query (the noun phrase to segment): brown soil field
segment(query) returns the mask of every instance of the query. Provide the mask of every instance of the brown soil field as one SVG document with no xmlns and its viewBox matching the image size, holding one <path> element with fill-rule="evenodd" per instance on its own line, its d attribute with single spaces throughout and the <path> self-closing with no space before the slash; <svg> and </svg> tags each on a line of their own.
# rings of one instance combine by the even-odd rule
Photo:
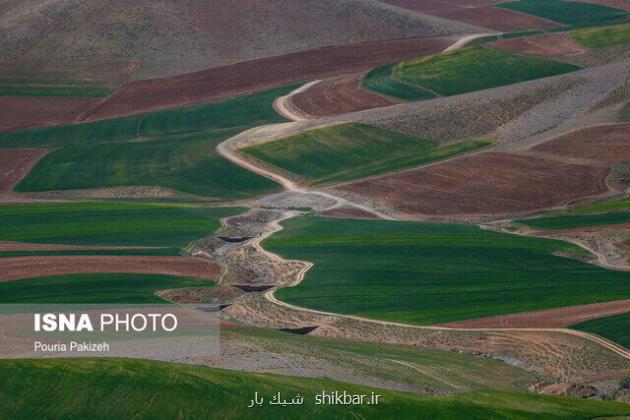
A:
<svg viewBox="0 0 630 420">
<path fill-rule="evenodd" d="M 0 132 L 5 131 L 23 129 L 31 127 L 40 127 L 61 124 L 68 124 L 74 122 L 77 117 L 83 112 L 98 103 L 99 99 L 89 98 L 36 97 L 16 96 L 0 96 Z"/>
<path fill-rule="evenodd" d="M 342 185 L 336 188 L 381 201 L 404 213 L 420 216 L 441 216 L 495 214 L 511 214 L 555 207 L 579 198 L 607 193 L 606 178 L 610 169 L 560 162 L 527 155 L 489 152 L 467 156 L 431 166 L 412 169 Z"/>
<path fill-rule="evenodd" d="M 248 92 L 259 91 L 308 79 L 355 71 L 367 70 L 380 65 L 399 61 L 408 58 L 435 53 L 443 50 L 454 42 L 455 38 L 443 37 L 441 38 L 424 38 L 402 39 L 327 47 L 241 63 L 168 78 L 130 82 L 102 104 L 90 111 L 85 119 L 91 120 L 150 111 L 169 107 L 186 105 L 219 99 Z"/>
<path fill-rule="evenodd" d="M 485 6 L 498 2 L 495 0 L 381 0 L 386 3 L 403 8 L 420 12 L 428 12 L 429 14 L 433 11 L 458 9 L 479 6 Z"/>
<path fill-rule="evenodd" d="M 38 256 L 34 257 L 18 257 L 2 259 L 2 270 L 0 274 L 0 282 L 47 276 L 87 273 L 122 273 L 155 274 L 186 276 L 192 276 L 212 280 L 218 279 L 221 274 L 221 266 L 213 261 L 206 259 L 185 257 L 139 256 Z"/>
<path fill-rule="evenodd" d="M 430 11 L 431 14 L 449 19 L 463 22 L 499 31 L 507 32 L 530 29 L 541 28 L 550 28 L 559 27 L 560 25 L 549 20 L 504 9 L 489 7 L 476 7 L 472 8 L 463 8 L 447 10 L 440 10 Z"/>
<path fill-rule="evenodd" d="M 35 243 L 18 242 L 8 241 L 0 241 L 0 251 L 61 251 L 84 250 L 114 250 L 137 249 L 157 249 L 160 247 L 135 247 L 113 246 L 87 246 L 65 245 L 57 244 Z"/>
<path fill-rule="evenodd" d="M 378 219 L 377 215 L 362 210 L 354 207 L 343 206 L 328 210 L 323 211 L 318 213 L 318 215 L 337 218 L 367 219 Z"/>
<path fill-rule="evenodd" d="M 630 11 L 630 2 L 627 1 L 629 0 L 579 0 L 586 3 L 588 3 L 597 4 L 605 6 L 607 6 L 624 10 L 629 11 Z"/>
<path fill-rule="evenodd" d="M 291 97 L 292 104 L 302 112 L 308 115 L 317 117 L 338 115 L 368 109 L 392 105 L 398 103 L 372 93 L 363 90 L 360 85 L 363 77 L 366 73 L 358 73 L 326 80 L 320 82 L 303 92 Z"/>
<path fill-rule="evenodd" d="M 589 320 L 624 313 L 630 311 L 630 300 L 620 300 L 600 303 L 581 305 L 506 315 L 467 320 L 443 324 L 440 326 L 456 328 L 561 328 Z"/>
<path fill-rule="evenodd" d="M 532 152 L 555 156 L 560 156 L 567 161 L 573 161 L 590 162 L 602 164 L 610 164 L 630 161 L 630 124 L 617 124 L 591 127 L 572 132 L 532 148 Z"/>
<path fill-rule="evenodd" d="M 544 34 L 526 37 L 509 39 L 492 42 L 490 45 L 512 53 L 527 54 L 553 58 L 561 57 L 573 56 L 585 53 L 587 50 L 571 39 L 567 33 L 548 33 Z"/>
<path fill-rule="evenodd" d="M 0 149 L 0 193 L 10 192 L 20 181 L 35 165 L 49 150 L 43 149 Z"/>
</svg>

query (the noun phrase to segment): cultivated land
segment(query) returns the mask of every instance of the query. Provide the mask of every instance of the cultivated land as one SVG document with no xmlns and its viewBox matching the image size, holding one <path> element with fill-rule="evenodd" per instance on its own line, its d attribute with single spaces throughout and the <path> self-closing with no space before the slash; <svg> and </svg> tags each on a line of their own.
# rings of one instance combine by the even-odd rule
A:
<svg viewBox="0 0 630 420">
<path fill-rule="evenodd" d="M 552 216 L 539 218 L 518 220 L 517 222 L 524 224 L 532 228 L 541 230 L 547 230 L 570 229 L 583 227 L 604 226 L 630 223 L 630 212 L 617 212 L 611 213 L 587 215 Z"/>
<path fill-rule="evenodd" d="M 393 76 L 403 81 L 428 89 L 442 95 L 453 95 L 501 86 L 539 78 L 552 76 L 580 69 L 573 65 L 555 62 L 538 58 L 510 54 L 483 46 L 477 45 L 455 51 L 403 62 L 395 66 Z"/>
<path fill-rule="evenodd" d="M 500 40 L 489 43 L 492 46 L 511 53 L 526 54 L 535 55 L 550 58 L 557 58 L 570 57 L 582 54 L 586 52 L 585 48 L 579 44 L 566 33 L 544 33 L 544 34 Z"/>
<path fill-rule="evenodd" d="M 550 20 L 522 13 L 516 13 L 510 10 L 501 9 L 493 7 L 485 7 L 464 8 L 460 8 L 447 10 L 438 10 L 430 12 L 430 14 L 441 17 L 503 32 L 511 32 L 539 28 L 555 28 L 560 26 L 559 24 Z"/>
<path fill-rule="evenodd" d="M 393 74 L 395 65 L 391 64 L 374 69 L 367 73 L 362 82 L 362 86 L 366 89 L 387 97 L 405 101 L 413 101 L 430 99 L 435 97 L 437 94 L 421 87 L 404 82 L 395 78 Z"/>
<path fill-rule="evenodd" d="M 0 193 L 10 192 L 24 176 L 26 176 L 35 165 L 48 151 L 44 149 L 0 149 Z"/>
<path fill-rule="evenodd" d="M 573 325 L 572 328 L 597 334 L 611 340 L 628 348 L 630 348 L 630 330 L 627 325 L 630 325 L 630 312 L 627 313 L 613 316 L 596 319 Z"/>
<path fill-rule="evenodd" d="M 425 168 L 416 168 L 346 184 L 335 188 L 379 200 L 404 213 L 421 216 L 444 216 L 496 214 L 506 214 L 538 210 L 561 205 L 570 200 L 602 194 L 609 190 L 605 183 L 610 169 L 562 162 L 530 155 L 489 152 L 459 158 Z"/>
<path fill-rule="evenodd" d="M 291 103 L 302 112 L 310 116 L 318 117 L 344 114 L 367 109 L 388 106 L 397 103 L 391 100 L 367 91 L 361 88 L 361 83 L 365 73 L 359 73 L 321 81 L 305 91 L 291 97 Z"/>
<path fill-rule="evenodd" d="M 379 405 L 354 406 L 352 413 L 365 418 L 406 418 L 413 417 L 452 418 L 464 415 L 472 419 L 493 417 L 530 418 L 536 416 L 585 418 L 629 414 L 630 410 L 627 405 L 611 402 L 590 401 L 512 392 L 484 391 L 452 397 L 424 397 L 406 393 L 387 391 L 318 378 L 302 378 L 237 372 L 182 365 L 120 359 L 106 360 L 58 360 L 0 361 L 0 384 L 5 391 L 0 397 L 0 415 L 11 417 L 17 414 L 35 417 L 49 415 L 60 417 L 75 415 L 97 418 L 126 417 L 134 416 L 171 418 L 179 415 L 189 418 L 227 417 L 252 418 L 278 418 L 278 411 L 267 404 L 249 410 L 247 406 L 255 391 L 269 399 L 278 392 L 290 399 L 298 393 L 304 398 L 304 406 L 283 408 L 281 418 L 300 416 L 304 418 L 319 418 L 326 416 L 345 418 L 349 416 L 348 406 L 339 405 L 315 405 L 315 395 L 323 391 L 345 390 L 349 393 L 371 395 L 372 391 L 382 395 Z M 51 394 L 51 387 L 59 391 Z"/>
<path fill-rule="evenodd" d="M 42 127 L 63 124 L 69 124 L 73 122 L 85 111 L 99 102 L 96 98 L 84 98 L 25 96 L 0 96 L 0 109 L 2 109 L 2 113 L 0 113 L 0 132 L 4 131 L 17 130 L 34 127 Z"/>
<path fill-rule="evenodd" d="M 291 137 L 243 149 L 245 153 L 264 161 L 295 175 L 310 184 L 327 184 L 355 179 L 414 166 L 448 157 L 489 145 L 489 141 L 470 141 L 443 146 L 439 142 L 422 139 L 362 124 L 353 123 L 313 130 Z"/>
<path fill-rule="evenodd" d="M 583 256 L 584 251 L 573 245 L 562 242 L 502 234 L 481 230 L 474 226 L 375 221 L 362 221 L 309 217 L 282 222 L 285 229 L 263 242 L 265 248 L 286 258 L 310 261 L 315 263 L 299 286 L 278 289 L 275 296 L 292 304 L 320 310 L 416 324 L 429 324 L 564 306 L 628 298 L 630 291 L 628 280 L 630 274 L 606 270 L 576 260 L 552 255 L 559 252 Z"/>
<path fill-rule="evenodd" d="M 589 48 L 601 48 L 630 43 L 630 23 L 620 24 L 600 27 L 586 28 L 575 30 L 570 32 L 570 36 L 577 42 L 583 46 Z"/>
<path fill-rule="evenodd" d="M 277 190 L 276 184 L 236 166 L 220 157 L 214 149 L 222 141 L 246 129 L 263 124 L 284 121 L 272 108 L 272 102 L 278 96 L 291 90 L 287 87 L 207 105 L 169 110 L 135 116 L 82 124 L 1 134 L 0 147 L 23 147 L 60 148 L 44 158 L 15 189 L 19 191 L 40 191 L 135 186 L 159 186 L 220 200 L 243 198 Z"/>
<path fill-rule="evenodd" d="M 572 1 L 550 0 L 520 0 L 515 2 L 502 3 L 497 6 L 555 21 L 566 25 L 575 26 L 583 26 L 596 25 L 620 20 L 628 14 L 622 10 L 600 5 Z"/>
<path fill-rule="evenodd" d="M 399 39 L 326 47 L 240 63 L 182 75 L 159 79 L 131 82 L 124 85 L 117 93 L 85 115 L 85 119 L 99 119 L 144 112 L 171 107 L 215 100 L 246 93 L 337 74 L 369 70 L 377 66 L 423 55 L 436 53 L 445 49 L 456 40 L 452 37 Z"/>
<path fill-rule="evenodd" d="M 125 304 L 148 303 L 165 303 L 165 300 L 154 294 L 160 290 L 213 286 L 213 282 L 200 278 L 153 274 L 135 274 L 123 273 L 117 274 L 110 272 L 106 274 L 83 274 L 37 277 L 0 283 L 0 304 L 37 304 L 44 303 L 67 304 L 75 303 L 86 304 L 119 303 Z"/>
<path fill-rule="evenodd" d="M 116 246 L 161 246 L 182 248 L 192 241 L 211 234 L 219 227 L 219 218 L 239 213 L 243 209 L 229 208 L 215 208 L 191 205 L 171 205 L 128 203 L 58 203 L 56 204 L 21 204 L 0 206 L 0 240 L 57 244 Z"/>
<path fill-rule="evenodd" d="M 6 79 L 0 79 L 0 96 L 36 96 L 59 97 L 85 97 L 104 98 L 113 92 L 115 87 L 102 82 L 80 81 L 46 80 Z"/>
</svg>

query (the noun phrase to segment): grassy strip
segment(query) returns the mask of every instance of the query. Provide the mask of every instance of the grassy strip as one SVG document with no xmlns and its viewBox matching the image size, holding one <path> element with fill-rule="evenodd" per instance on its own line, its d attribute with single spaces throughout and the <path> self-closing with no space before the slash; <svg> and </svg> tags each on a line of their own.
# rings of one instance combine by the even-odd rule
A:
<svg viewBox="0 0 630 420">
<path fill-rule="evenodd" d="M 576 71 L 579 67 L 572 65 L 535 57 L 512 54 L 482 45 L 475 45 L 455 51 L 404 61 L 397 65 L 394 70 L 394 76 L 406 82 L 429 89 L 443 95 L 448 96 L 486 89 Z"/>
<path fill-rule="evenodd" d="M 313 130 L 283 139 L 244 149 L 243 151 L 248 154 L 308 180 L 310 184 L 320 185 L 346 181 L 406 168 L 442 159 L 489 145 L 490 141 L 467 141 L 441 147 L 438 141 L 426 140 L 364 124 L 350 123 L 340 125 Z"/>
<path fill-rule="evenodd" d="M 220 219 L 244 211 L 238 208 L 217 208 L 187 205 L 172 205 L 104 202 L 95 203 L 20 204 L 0 207 L 0 240 L 26 242 L 77 245 L 123 246 L 161 246 L 175 248 L 182 248 L 192 241 L 212 234 L 220 225 Z"/>
<path fill-rule="evenodd" d="M 391 64 L 377 68 L 367 73 L 362 82 L 362 86 L 368 90 L 390 98 L 406 101 L 414 101 L 434 98 L 437 95 L 420 87 L 408 84 L 394 78 L 392 73 L 395 65 Z"/>
<path fill-rule="evenodd" d="M 597 334 L 630 349 L 630 312 L 628 312 L 623 314 L 586 321 L 572 326 L 570 328 Z"/>
<path fill-rule="evenodd" d="M 42 80 L 2 79 L 0 79 L 0 96 L 49 96 L 72 97 L 88 97 L 103 98 L 108 96 L 114 91 L 115 87 L 112 83 L 87 81 L 64 81 Z"/>
<path fill-rule="evenodd" d="M 444 397 L 431 397 L 378 389 L 320 378 L 303 378 L 222 370 L 195 366 L 126 359 L 66 359 L 62 360 L 16 360 L 0 362 L 0 416 L 7 418 L 66 418 L 73 417 L 97 419 L 118 418 L 210 418 L 273 419 L 292 418 L 382 418 L 485 419 L 489 418 L 530 419 L 534 417 L 557 418 L 587 418 L 630 414 L 630 407 L 624 404 L 513 392 L 487 391 Z M 382 395 L 378 405 L 315 405 L 315 394 L 334 391 L 370 395 L 374 392 Z M 277 407 L 267 403 L 279 392 L 289 400 L 299 394 L 304 397 L 304 405 Z M 256 390 L 267 402 L 254 408 L 247 408 Z"/>
<path fill-rule="evenodd" d="M 283 222 L 284 230 L 264 241 L 264 248 L 290 258 L 314 262 L 314 266 L 298 286 L 280 289 L 275 296 L 292 304 L 327 311 L 416 324 L 429 324 L 628 298 L 630 294 L 630 274 L 607 270 L 572 259 L 557 257 L 556 253 L 585 254 L 578 247 L 564 242 L 496 233 L 482 230 L 474 226 L 402 222 L 345 220 L 310 217 L 304 217 Z"/>
<path fill-rule="evenodd" d="M 630 212 L 618 212 L 616 213 L 610 213 L 586 215 L 577 215 L 553 216 L 530 219 L 517 220 L 516 222 L 524 224 L 534 229 L 549 230 L 567 229 L 584 227 L 603 226 L 619 224 L 630 223 Z"/>
<path fill-rule="evenodd" d="M 211 281 L 189 277 L 149 274 L 83 274 L 51 276 L 5 282 L 0 283 L 0 304 L 40 304 L 44 303 L 67 304 L 91 304 L 114 303 L 134 304 L 141 303 L 165 303 L 164 299 L 153 294 L 160 290 L 207 286 L 215 285 Z"/>
<path fill-rule="evenodd" d="M 597 48 L 608 47 L 630 43 L 630 23 L 620 24 L 600 27 L 586 28 L 570 31 L 569 34 L 576 42 L 587 48 Z"/>
<path fill-rule="evenodd" d="M 274 182 L 245 170 L 220 157 L 215 149 L 220 142 L 246 129 L 264 124 L 285 121 L 271 109 L 274 98 L 291 91 L 292 86 L 236 98 L 212 104 L 175 109 L 133 116 L 68 126 L 35 129 L 12 133 L 0 133 L 0 147 L 52 147 L 60 149 L 43 158 L 17 187 L 16 191 L 38 191 L 127 186 L 160 186 L 222 200 L 245 198 L 275 191 L 280 188 Z"/>
<path fill-rule="evenodd" d="M 512 2 L 499 4 L 494 6 L 504 8 L 540 17 L 567 25 L 574 26 L 582 26 L 602 24 L 618 20 L 629 14 L 622 10 L 600 5 L 573 1 L 549 0 L 520 0 Z"/>
<path fill-rule="evenodd" d="M 546 216 L 573 215 L 604 213 L 609 212 L 630 210 L 630 198 L 626 198 L 624 199 L 616 200 L 577 208 L 555 211 L 547 213 Z"/>
</svg>

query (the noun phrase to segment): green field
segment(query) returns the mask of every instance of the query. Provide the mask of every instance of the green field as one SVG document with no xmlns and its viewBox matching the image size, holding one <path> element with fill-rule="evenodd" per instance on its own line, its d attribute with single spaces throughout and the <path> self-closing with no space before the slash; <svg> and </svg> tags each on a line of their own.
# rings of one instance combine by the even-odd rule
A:
<svg viewBox="0 0 630 420">
<path fill-rule="evenodd" d="M 569 34 L 574 40 L 583 46 L 589 48 L 597 48 L 608 47 L 630 43 L 630 23 L 620 24 L 600 27 L 586 28 L 571 31 Z"/>
<path fill-rule="evenodd" d="M 483 230 L 471 225 L 349 220 L 309 217 L 302 217 L 283 222 L 284 230 L 264 241 L 264 248 L 288 258 L 310 261 L 315 264 L 298 286 L 280 289 L 275 296 L 292 304 L 320 310 L 423 325 L 511 313 L 629 298 L 630 294 L 630 274 L 607 270 L 576 260 L 552 255 L 559 252 L 584 255 L 586 251 L 565 242 L 503 234 Z"/>
<path fill-rule="evenodd" d="M 580 215 L 587 214 L 604 213 L 618 211 L 630 210 L 630 198 L 624 198 L 626 199 L 621 199 L 575 208 L 559 210 L 546 213 L 546 216 L 571 215 Z"/>
<path fill-rule="evenodd" d="M 618 212 L 612 213 L 582 215 L 552 216 L 530 219 L 517 220 L 516 222 L 524 224 L 532 228 L 537 229 L 548 230 L 567 229 L 584 227 L 613 225 L 617 224 L 630 223 L 630 212 Z"/>
<path fill-rule="evenodd" d="M 204 206 L 104 202 L 96 203 L 21 204 L 0 206 L 0 240 L 42 243 L 78 245 L 123 246 L 161 246 L 173 248 L 183 248 L 191 241 L 211 235 L 219 228 L 221 218 L 243 212 L 241 208 L 213 208 Z"/>
<path fill-rule="evenodd" d="M 33 80 L 11 79 L 0 79 L 0 96 L 49 96 L 72 97 L 86 97 L 103 98 L 109 96 L 114 90 L 116 86 L 112 83 L 95 81 L 77 81 Z"/>
<path fill-rule="evenodd" d="M 279 186 L 273 182 L 243 169 L 220 157 L 215 149 L 220 142 L 246 129 L 264 124 L 285 121 L 272 108 L 271 104 L 275 98 L 290 91 L 293 87 L 286 87 L 206 105 L 176 109 L 82 124 L 35 129 L 11 133 L 0 133 L 0 147 L 22 147 L 61 148 L 43 158 L 17 187 L 16 191 L 39 191 L 128 186 L 161 186 L 218 200 L 229 200 L 255 196 L 280 190 Z"/>
<path fill-rule="evenodd" d="M 551 0 L 521 0 L 512 2 L 499 4 L 495 6 L 504 8 L 532 15 L 537 16 L 571 26 L 579 26 L 596 25 L 619 20 L 628 15 L 625 11 L 595 4 L 577 2 L 573 1 Z"/>
<path fill-rule="evenodd" d="M 322 418 L 347 419 L 402 419 L 417 418 L 450 419 L 456 418 L 477 419 L 500 418 L 506 419 L 557 418 L 584 419 L 603 416 L 630 415 L 630 406 L 613 402 L 592 401 L 573 398 L 535 395 L 530 393 L 487 391 L 444 397 L 431 397 L 378 389 L 320 378 L 304 378 L 213 369 L 204 367 L 127 359 L 66 359 L 62 360 L 24 360 L 0 361 L 0 418 L 79 418 L 102 419 L 118 418 L 193 419 L 224 418 L 257 419 Z M 315 395 L 336 390 L 353 394 L 381 394 L 379 405 L 315 405 Z M 279 392 L 289 401 L 299 393 L 304 399 L 304 405 L 279 407 L 268 404 L 272 397 Z M 247 408 L 256 391 L 268 402 L 260 406 Z"/>
<path fill-rule="evenodd" d="M 164 299 L 154 295 L 157 291 L 161 290 L 208 286 L 215 285 L 211 281 L 189 277 L 149 274 L 97 274 L 83 274 L 41 277 L 0 283 L 0 304 L 40 304 L 44 303 L 67 304 L 91 304 L 114 303 L 134 304 L 141 303 L 165 303 Z"/>
<path fill-rule="evenodd" d="M 408 83 L 422 87 L 446 96 L 454 95 L 496 87 L 571 72 L 580 68 L 570 64 L 561 63 L 535 57 L 512 54 L 482 45 L 476 45 L 454 51 L 400 62 L 394 69 L 394 77 Z"/>
<path fill-rule="evenodd" d="M 406 101 L 414 101 L 434 98 L 436 94 L 427 90 L 401 81 L 394 78 L 392 73 L 395 66 L 393 64 L 380 67 L 368 72 L 362 81 L 362 86 L 366 89 L 390 98 Z"/>
<path fill-rule="evenodd" d="M 628 312 L 623 314 L 607 317 L 591 320 L 571 326 L 572 328 L 597 334 L 610 340 L 622 345 L 630 350 L 630 312 Z"/>
<path fill-rule="evenodd" d="M 442 159 L 489 145 L 491 141 L 467 141 L 442 147 L 437 141 L 426 140 L 364 124 L 350 123 L 313 130 L 283 139 L 244 149 L 243 152 L 297 175 L 312 184 L 328 184 L 351 180 L 410 167 Z"/>
</svg>

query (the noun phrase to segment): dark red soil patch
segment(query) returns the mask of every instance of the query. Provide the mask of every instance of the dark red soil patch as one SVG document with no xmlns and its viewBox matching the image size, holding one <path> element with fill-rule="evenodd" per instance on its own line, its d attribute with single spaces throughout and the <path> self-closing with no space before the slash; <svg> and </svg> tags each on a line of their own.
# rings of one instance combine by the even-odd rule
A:
<svg viewBox="0 0 630 420">
<path fill-rule="evenodd" d="M 350 75 L 322 81 L 303 92 L 291 97 L 292 104 L 300 111 L 308 115 L 318 117 L 339 115 L 362 110 L 392 105 L 398 103 L 375 94 L 365 91 L 360 87 L 364 72 Z"/>
<path fill-rule="evenodd" d="M 436 10 L 444 10 L 451 9 L 459 7 L 459 6 L 447 3 L 447 2 L 436 0 L 382 0 L 386 3 L 403 8 L 410 10 L 422 12 L 430 12 Z"/>
<path fill-rule="evenodd" d="M 2 268 L 0 272 L 0 282 L 46 276 L 86 273 L 121 273 L 158 274 L 184 276 L 190 276 L 212 280 L 218 279 L 221 274 L 221 266 L 213 261 L 205 259 L 185 257 L 137 256 L 38 256 L 36 257 L 25 257 L 5 258 L 1 260 Z"/>
<path fill-rule="evenodd" d="M 630 11 L 630 2 L 627 0 L 579 0 L 583 2 L 595 4 L 611 7 L 628 11 Z"/>
<path fill-rule="evenodd" d="M 370 213 L 360 209 L 352 207 L 347 207 L 339 207 L 329 210 L 323 211 L 318 213 L 318 215 L 330 217 L 341 218 L 364 219 L 377 219 L 378 217 L 372 213 Z"/>
<path fill-rule="evenodd" d="M 523 54 L 528 54 L 552 58 L 573 56 L 585 53 L 587 50 L 574 41 L 567 33 L 548 33 L 539 35 L 519 38 L 507 39 L 490 43 L 491 46 L 496 47 L 508 52 Z"/>
<path fill-rule="evenodd" d="M 89 98 L 40 97 L 16 96 L 0 96 L 0 131 L 18 130 L 22 129 L 72 123 L 82 113 L 99 102 L 99 99 Z"/>
<path fill-rule="evenodd" d="M 572 132 L 532 148 L 531 152 L 560 156 L 569 161 L 578 161 L 605 164 L 611 164 L 630 161 L 630 124 L 610 125 L 591 127 Z"/>
<path fill-rule="evenodd" d="M 9 192 L 26 176 L 35 165 L 49 150 L 43 149 L 0 149 L 0 193 Z"/>
<path fill-rule="evenodd" d="M 274 57 L 245 62 L 194 73 L 159 79 L 130 82 L 102 104 L 89 112 L 84 119 L 91 120 L 144 112 L 170 107 L 188 105 L 266 89 L 300 81 L 347 72 L 368 70 L 377 66 L 419 56 L 440 52 L 454 42 L 453 38 L 443 37 L 441 38 L 419 38 L 392 40 L 326 47 Z"/>
<path fill-rule="evenodd" d="M 525 155 L 490 152 L 472 155 L 427 167 L 422 167 L 356 182 L 338 187 L 340 189 L 383 201 L 398 210 L 410 214 L 430 216 L 476 215 L 483 214 L 511 214 L 548 208 L 561 205 L 578 198 L 602 194 L 608 191 L 605 181 L 610 169 L 566 163 Z"/>
<path fill-rule="evenodd" d="M 76 250 L 123 250 L 128 249 L 157 249 L 161 247 L 135 247 L 113 246 L 87 246 L 65 245 L 56 244 L 36 243 L 17 242 L 9 241 L 0 241 L 0 251 L 69 251 Z"/>
<path fill-rule="evenodd" d="M 593 319 L 615 315 L 630 311 L 630 300 L 615 301 L 574 306 L 544 310 L 497 316 L 461 321 L 443 324 L 440 326 L 455 328 L 562 328 L 582 322 Z"/>
<path fill-rule="evenodd" d="M 499 31 L 506 32 L 539 28 L 549 28 L 558 27 L 561 25 L 545 19 L 508 10 L 490 7 L 475 7 L 473 8 L 465 8 L 446 10 L 440 10 L 432 11 L 431 14 L 449 19 L 463 22 Z"/>
</svg>

